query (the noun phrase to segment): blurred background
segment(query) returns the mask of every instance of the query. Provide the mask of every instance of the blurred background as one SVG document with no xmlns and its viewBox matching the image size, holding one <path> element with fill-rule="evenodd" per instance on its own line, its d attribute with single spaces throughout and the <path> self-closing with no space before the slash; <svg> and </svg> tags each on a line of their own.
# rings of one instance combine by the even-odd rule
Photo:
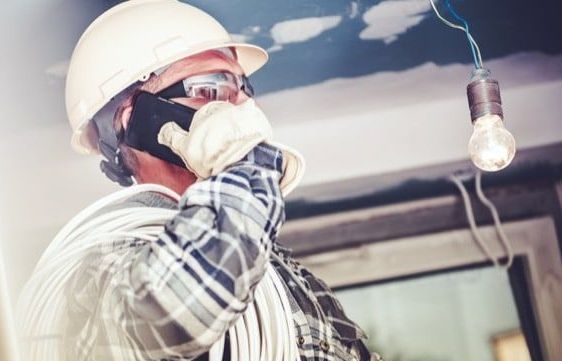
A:
<svg viewBox="0 0 562 361">
<path fill-rule="evenodd" d="M 335 288 L 348 315 L 369 333 L 369 347 L 393 361 L 511 360 L 561 360 L 562 326 L 560 252 L 562 225 L 562 2 L 554 0 L 476 0 L 452 1 L 456 8 L 470 23 L 472 33 L 482 52 L 485 66 L 500 83 L 506 125 L 517 141 L 518 154 L 509 168 L 483 177 L 484 190 L 495 204 L 515 250 L 515 263 L 509 270 L 493 267 L 472 238 L 458 190 L 446 177 L 460 171 L 473 200 L 475 217 L 497 257 L 504 259 L 508 252 L 500 245 L 490 212 L 474 198 L 473 167 L 468 158 L 467 145 L 472 129 L 465 91 L 474 65 L 464 33 L 448 28 L 436 18 L 427 0 L 297 0 L 275 1 L 253 0 L 186 0 L 215 16 L 239 40 L 260 45 L 270 52 L 270 62 L 251 78 L 259 102 L 274 125 L 275 137 L 301 151 L 308 162 L 303 184 L 287 200 L 288 221 L 279 241 L 292 248 L 300 260 Z M 18 294 L 45 247 L 64 224 L 82 208 L 119 188 L 99 172 L 99 159 L 72 153 L 64 103 L 65 74 L 74 45 L 91 20 L 120 1 L 98 0 L 4 0 L 0 26 L 2 57 L 0 172 L 0 239 L 10 303 L 15 304 Z"/>
</svg>

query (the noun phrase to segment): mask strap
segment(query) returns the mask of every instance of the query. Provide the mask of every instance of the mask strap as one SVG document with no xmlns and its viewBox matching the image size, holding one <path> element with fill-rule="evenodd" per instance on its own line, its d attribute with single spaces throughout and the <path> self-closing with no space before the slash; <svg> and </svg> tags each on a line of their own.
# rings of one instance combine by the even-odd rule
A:
<svg viewBox="0 0 562 361">
<path fill-rule="evenodd" d="M 114 117 L 119 107 L 126 98 L 131 95 L 132 91 L 138 87 L 139 83 L 137 82 L 126 89 L 116 96 L 94 115 L 92 121 L 98 133 L 98 148 L 101 153 L 106 159 L 100 162 L 100 170 L 111 180 L 118 183 L 122 186 L 129 186 L 134 183 L 131 172 L 124 163 L 123 157 L 119 147 L 121 138 L 114 126 Z"/>
</svg>

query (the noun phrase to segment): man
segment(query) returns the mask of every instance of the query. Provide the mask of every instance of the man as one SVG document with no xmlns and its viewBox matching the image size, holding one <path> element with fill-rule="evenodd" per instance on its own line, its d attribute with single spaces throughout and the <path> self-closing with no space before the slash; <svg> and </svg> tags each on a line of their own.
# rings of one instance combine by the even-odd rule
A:
<svg viewBox="0 0 562 361">
<path fill-rule="evenodd" d="M 227 331 L 254 301 L 254 292 L 263 277 L 268 264 L 272 264 L 282 280 L 284 289 L 290 302 L 296 346 L 301 360 L 370 360 L 371 356 L 363 342 L 365 335 L 345 314 L 329 288 L 291 257 L 291 251 L 275 242 L 285 218 L 283 197 L 295 187 L 302 175 L 303 162 L 297 152 L 272 142 L 270 124 L 252 99 L 253 91 L 246 77 L 263 65 L 267 59 L 265 51 L 255 46 L 234 43 L 220 24 L 199 9 L 173 0 L 133 0 L 116 6 L 100 16 L 85 32 L 74 51 L 67 78 L 67 109 L 74 132 L 73 145 L 78 151 L 103 153 L 102 169 L 109 178 L 124 185 L 153 183 L 164 186 L 182 195 L 178 203 L 158 192 L 144 192 L 120 204 L 117 208 L 146 207 L 175 209 L 177 213 L 166 224 L 163 232 L 152 242 L 139 241 L 123 246 L 119 241 L 108 255 L 85 258 L 67 286 L 67 322 L 63 338 L 68 360 L 207 360 L 209 349 L 226 335 L 224 360 L 231 359 Z"/>
</svg>

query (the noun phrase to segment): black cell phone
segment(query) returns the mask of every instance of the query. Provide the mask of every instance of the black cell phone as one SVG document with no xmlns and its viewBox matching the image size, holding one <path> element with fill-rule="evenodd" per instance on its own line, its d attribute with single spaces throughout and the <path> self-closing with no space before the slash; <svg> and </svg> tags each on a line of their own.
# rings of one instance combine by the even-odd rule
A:
<svg viewBox="0 0 562 361">
<path fill-rule="evenodd" d="M 196 110 L 150 93 L 146 92 L 140 92 L 137 96 L 134 103 L 130 121 L 124 134 L 124 140 L 126 144 L 138 150 L 145 151 L 154 156 L 182 167 L 186 167 L 181 158 L 167 147 L 158 143 L 158 134 L 162 126 L 171 121 L 176 123 L 185 130 L 188 131 Z"/>
</svg>

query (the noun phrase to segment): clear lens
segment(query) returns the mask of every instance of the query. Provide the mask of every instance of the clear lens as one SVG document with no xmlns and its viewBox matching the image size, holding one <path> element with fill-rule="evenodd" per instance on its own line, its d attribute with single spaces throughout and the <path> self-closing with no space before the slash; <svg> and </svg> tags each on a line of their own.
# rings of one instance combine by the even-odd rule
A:
<svg viewBox="0 0 562 361">
<path fill-rule="evenodd" d="M 236 101 L 238 94 L 242 87 L 243 82 L 240 76 L 225 72 L 217 73 L 198 75 L 187 78 L 183 81 L 185 92 L 188 97 L 205 99 L 207 101 L 228 101 L 232 102 Z"/>
</svg>

